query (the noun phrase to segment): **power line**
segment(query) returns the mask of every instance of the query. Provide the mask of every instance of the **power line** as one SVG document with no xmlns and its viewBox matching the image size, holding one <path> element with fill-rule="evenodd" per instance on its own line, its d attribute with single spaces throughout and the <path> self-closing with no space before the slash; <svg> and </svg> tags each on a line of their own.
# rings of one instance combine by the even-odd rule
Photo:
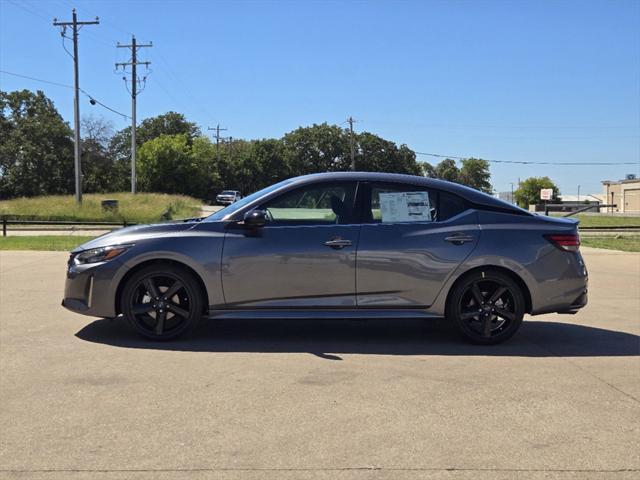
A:
<svg viewBox="0 0 640 480">
<path fill-rule="evenodd" d="M 354 136 L 353 128 L 353 124 L 355 121 L 350 115 L 347 121 L 349 123 L 350 143 L 350 149 L 351 165 L 351 169 L 352 171 L 356 171 L 355 155 Z"/>
<path fill-rule="evenodd" d="M 106 20 L 103 14 L 101 21 L 106 27 L 125 35 L 132 35 L 133 32 L 129 30 L 123 29 L 119 27 L 114 23 L 113 24 L 110 20 Z M 87 15 L 91 16 L 91 15 L 86 8 L 86 5 L 81 7 L 76 7 L 78 11 L 83 12 Z M 65 3 L 71 7 L 73 7 L 73 2 L 65 0 L 60 0 Z"/>
<path fill-rule="evenodd" d="M 137 65 L 143 65 L 148 68 L 150 61 L 141 62 L 137 60 L 137 54 L 139 49 L 152 47 L 152 43 L 146 44 L 138 44 L 134 35 L 132 35 L 131 44 L 125 45 L 117 44 L 117 48 L 129 48 L 131 51 L 131 58 L 129 62 L 115 63 L 116 71 L 120 66 L 125 72 L 127 66 L 131 66 L 131 88 L 132 110 L 131 161 L 131 192 L 136 194 L 136 152 L 137 148 L 136 139 L 136 104 L 138 92 Z M 142 80 L 146 83 L 146 75 Z M 126 86 L 126 77 L 123 78 Z"/>
<path fill-rule="evenodd" d="M 75 8 L 72 11 L 72 21 L 68 22 L 59 22 L 55 17 L 52 25 L 62 27 L 61 34 L 65 38 L 66 28 L 70 26 L 73 32 L 73 44 L 74 48 L 73 52 L 74 68 L 74 127 L 75 187 L 76 201 L 79 205 L 82 201 L 81 169 L 80 146 L 80 134 L 79 85 L 79 70 L 78 47 L 78 31 L 82 26 L 99 24 L 99 20 L 97 16 L 94 21 L 78 21 Z"/>
<path fill-rule="evenodd" d="M 367 123 L 394 125 L 403 125 L 430 128 L 444 128 L 461 129 L 474 128 L 507 129 L 571 129 L 575 130 L 586 129 L 637 129 L 639 125 L 557 125 L 559 124 L 537 125 L 493 124 L 458 124 L 436 123 L 410 122 L 370 119 Z"/>
<path fill-rule="evenodd" d="M 7 71 L 3 70 L 0 70 L 0 74 L 1 73 L 17 77 L 31 80 L 39 82 L 53 85 L 66 88 L 70 88 L 70 89 L 74 88 L 72 85 L 64 84 L 37 78 L 28 76 Z"/>
<path fill-rule="evenodd" d="M 217 124 L 215 128 L 209 127 L 208 126 L 208 130 L 215 130 L 214 138 L 216 139 L 216 156 L 218 164 L 220 163 L 219 143 L 221 139 L 225 139 L 223 136 L 222 138 L 219 132 L 229 130 L 226 128 L 222 128 L 221 129 L 220 124 Z M 228 137 L 226 138 L 230 139 L 233 137 Z"/>
<path fill-rule="evenodd" d="M 180 84 L 181 88 L 179 90 L 187 96 L 188 96 L 192 103 L 192 106 L 194 106 L 202 113 L 207 117 L 211 117 L 211 114 L 202 106 L 203 102 L 198 100 L 192 93 L 180 76 L 174 71 L 170 64 L 166 59 L 161 52 L 161 48 L 154 53 L 160 61 L 160 62 L 164 64 L 164 68 L 169 75 L 173 78 L 176 83 Z"/>
<path fill-rule="evenodd" d="M 20 3 L 14 0 L 9 0 L 10 3 L 20 8 L 24 11 L 40 18 L 48 22 L 51 20 L 38 12 L 34 10 L 33 10 L 24 3 Z"/>
<path fill-rule="evenodd" d="M 65 88 L 73 89 L 74 87 L 71 85 L 50 81 L 38 78 L 7 71 L 3 70 L 0 70 L 0 73 L 34 81 L 52 85 Z M 102 102 L 96 99 L 96 97 L 92 95 L 88 92 L 81 88 L 80 87 L 80 92 L 84 94 L 89 99 L 92 104 L 97 104 L 110 111 L 116 114 L 121 116 L 126 119 L 130 119 L 131 117 L 110 107 Z"/>
<path fill-rule="evenodd" d="M 527 161 L 505 160 L 498 160 L 482 158 L 482 160 L 492 163 L 512 164 L 531 165 L 549 165 L 580 166 L 625 165 L 638 165 L 638 162 L 547 162 Z M 458 160 L 465 160 L 471 157 L 467 157 L 421 152 L 413 152 L 417 155 L 429 156 L 439 158 Z"/>
</svg>

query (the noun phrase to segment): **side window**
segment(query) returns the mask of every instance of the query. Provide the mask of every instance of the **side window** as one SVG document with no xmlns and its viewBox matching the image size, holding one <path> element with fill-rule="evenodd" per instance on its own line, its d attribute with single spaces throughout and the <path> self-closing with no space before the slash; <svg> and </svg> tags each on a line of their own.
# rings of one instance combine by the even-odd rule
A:
<svg viewBox="0 0 640 480">
<path fill-rule="evenodd" d="M 420 221 L 421 222 L 436 221 L 436 197 L 433 192 L 422 187 L 405 184 L 372 184 L 370 195 L 370 208 L 365 208 L 365 222 L 372 223 L 390 223 Z"/>
<path fill-rule="evenodd" d="M 352 222 L 354 200 L 356 187 L 354 182 L 334 182 L 305 186 L 286 193 L 267 202 L 260 207 L 267 211 L 270 223 L 277 225 L 315 225 L 346 224 Z"/>
<path fill-rule="evenodd" d="M 364 223 L 428 222 L 445 221 L 469 208 L 463 198 L 450 193 L 407 184 L 374 184 L 370 188 L 370 203 L 364 207 Z"/>
<path fill-rule="evenodd" d="M 465 211 L 468 207 L 465 201 L 459 196 L 446 192 L 439 192 L 438 213 L 438 220 L 443 221 L 447 220 Z"/>
</svg>

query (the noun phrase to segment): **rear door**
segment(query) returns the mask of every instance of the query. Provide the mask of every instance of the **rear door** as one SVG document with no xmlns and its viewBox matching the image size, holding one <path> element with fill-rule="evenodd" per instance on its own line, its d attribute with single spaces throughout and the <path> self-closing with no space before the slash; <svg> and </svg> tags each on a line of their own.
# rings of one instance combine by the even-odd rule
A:
<svg viewBox="0 0 640 480">
<path fill-rule="evenodd" d="M 475 247 L 480 234 L 475 212 L 471 210 L 463 199 L 450 193 L 402 183 L 373 183 L 361 184 L 359 195 L 363 218 L 358 249 L 356 278 L 358 307 L 370 308 L 381 307 L 428 307 L 433 303 L 444 282 Z"/>
</svg>

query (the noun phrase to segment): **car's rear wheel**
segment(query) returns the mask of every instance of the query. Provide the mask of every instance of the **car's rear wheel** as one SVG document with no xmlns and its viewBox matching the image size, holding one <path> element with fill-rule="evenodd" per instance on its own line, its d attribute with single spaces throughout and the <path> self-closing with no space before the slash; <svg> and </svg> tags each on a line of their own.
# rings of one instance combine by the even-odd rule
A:
<svg viewBox="0 0 640 480">
<path fill-rule="evenodd" d="M 202 315 L 203 305 L 203 300 L 199 284 L 192 274 L 185 270 L 171 265 L 154 265 L 142 269 L 129 278 L 124 286 L 121 298 L 121 311 L 134 330 L 146 337 L 155 340 L 169 340 L 185 334 L 194 328 Z"/>
<path fill-rule="evenodd" d="M 478 271 L 467 276 L 455 286 L 450 296 L 446 315 L 451 319 L 458 330 L 471 342 L 481 344 L 494 344 L 502 342 L 513 336 L 520 327 L 525 311 L 525 300 L 521 288 L 509 275 L 496 271 Z"/>
</svg>

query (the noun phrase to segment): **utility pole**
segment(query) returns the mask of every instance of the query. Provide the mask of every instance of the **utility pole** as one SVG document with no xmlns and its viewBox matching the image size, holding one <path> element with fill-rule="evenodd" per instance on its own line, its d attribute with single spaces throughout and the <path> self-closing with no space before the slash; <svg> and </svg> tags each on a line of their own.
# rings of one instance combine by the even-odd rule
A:
<svg viewBox="0 0 640 480">
<path fill-rule="evenodd" d="M 578 185 L 577 196 L 577 201 L 579 204 L 580 200 L 580 191 L 581 185 Z"/>
<path fill-rule="evenodd" d="M 354 171 L 356 170 L 355 158 L 354 135 L 353 128 L 353 124 L 355 121 L 351 116 L 346 120 L 349 124 L 350 134 L 350 146 L 351 166 L 351 170 Z"/>
<path fill-rule="evenodd" d="M 130 92 L 132 100 L 132 118 L 131 141 L 131 192 L 136 194 L 136 153 L 137 149 L 136 136 L 136 113 L 137 105 L 136 101 L 138 93 L 137 65 L 143 65 L 148 68 L 151 62 L 139 62 L 137 59 L 137 53 L 138 49 L 152 47 L 152 43 L 144 44 L 138 44 L 134 35 L 132 35 L 131 44 L 125 45 L 117 44 L 117 48 L 131 48 L 131 58 L 130 62 L 118 63 L 114 64 L 117 70 L 121 66 L 124 72 L 127 66 L 131 66 L 131 90 Z M 146 80 L 145 76 L 142 81 Z M 122 79 L 126 81 L 126 77 Z"/>
<path fill-rule="evenodd" d="M 208 130 L 215 130 L 216 134 L 215 132 L 214 138 L 216 139 L 216 152 L 217 162 L 219 165 L 220 161 L 220 157 L 219 144 L 221 138 L 220 133 L 221 131 L 225 131 L 228 129 L 226 128 L 220 128 L 220 124 L 217 124 L 215 128 L 208 127 Z"/>
<path fill-rule="evenodd" d="M 514 204 L 515 204 L 514 197 L 514 183 L 512 182 L 510 183 L 511 187 L 511 203 Z"/>
<path fill-rule="evenodd" d="M 65 39 L 66 28 L 71 25 L 73 32 L 73 44 L 74 76 L 74 158 L 75 180 L 75 199 L 78 204 L 82 204 L 82 184 L 81 161 L 80 136 L 79 92 L 79 72 L 78 49 L 78 36 L 79 26 L 99 24 L 98 16 L 94 21 L 77 21 L 76 9 L 72 9 L 72 22 L 58 22 L 55 17 L 52 25 L 62 27 L 61 34 Z"/>
</svg>

